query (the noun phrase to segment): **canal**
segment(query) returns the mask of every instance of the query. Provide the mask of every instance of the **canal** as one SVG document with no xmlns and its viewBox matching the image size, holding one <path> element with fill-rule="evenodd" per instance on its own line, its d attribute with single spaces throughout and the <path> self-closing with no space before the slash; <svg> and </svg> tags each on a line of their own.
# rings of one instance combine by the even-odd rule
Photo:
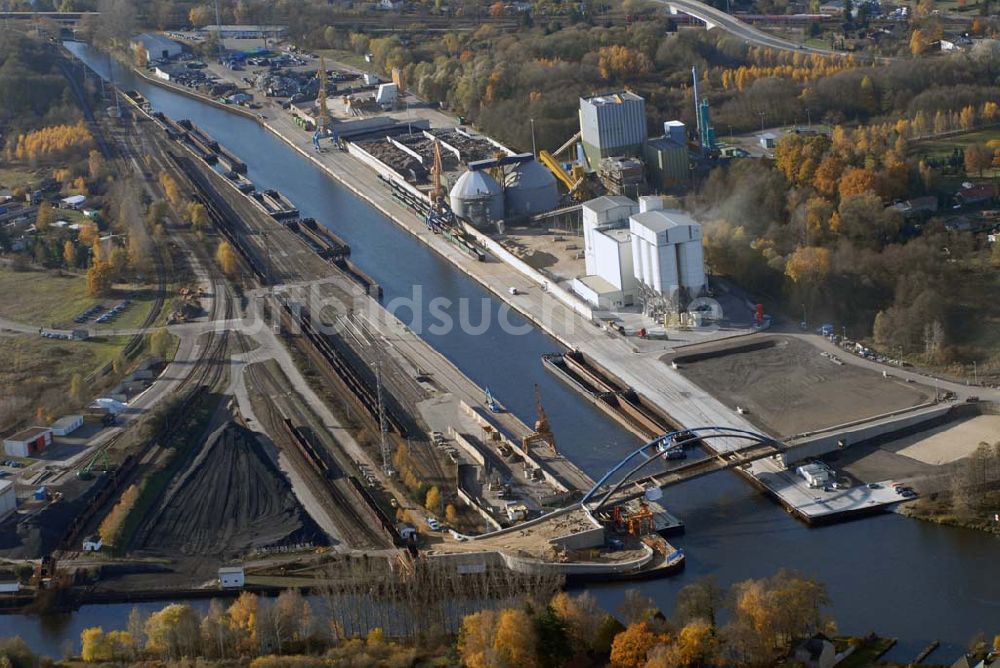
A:
<svg viewBox="0 0 1000 668">
<path fill-rule="evenodd" d="M 663 500 L 687 524 L 687 535 L 671 540 L 689 555 L 685 572 L 677 577 L 635 585 L 669 612 L 681 586 L 710 574 L 722 585 L 772 574 L 780 568 L 794 569 L 825 582 L 832 600 L 831 611 L 842 632 L 858 634 L 874 631 L 901 639 L 889 658 L 906 662 L 931 640 L 941 640 L 944 646 L 929 658 L 938 663 L 949 663 L 976 633 L 1000 634 L 1000 537 L 917 522 L 892 514 L 810 530 L 732 473 L 720 473 L 670 489 Z M 501 304 L 469 278 L 252 121 L 144 82 L 117 68 L 115 77 L 122 86 L 139 89 L 157 109 L 176 119 L 189 118 L 248 163 L 249 177 L 260 187 L 274 187 L 288 196 L 305 214 L 329 226 L 352 246 L 352 258 L 384 288 L 386 301 L 412 295 L 413 285 L 420 285 L 425 295 L 449 297 L 455 305 L 463 298 L 472 304 L 472 322 L 488 314 L 495 324 Z M 533 385 L 538 382 L 562 451 L 594 477 L 636 445 L 636 439 L 544 371 L 538 356 L 562 347 L 538 330 L 515 336 L 494 325 L 477 337 L 457 331 L 424 337 L 479 385 L 490 387 L 498 399 L 528 424 L 534 421 Z M 88 606 L 75 614 L 50 617 L 0 616 L 0 635 L 22 635 L 36 649 L 57 657 L 66 642 L 78 643 L 79 631 L 86 626 L 124 627 L 130 606 L 123 605 Z M 104 76 L 108 75 L 108 59 L 83 44 L 69 43 L 70 50 Z M 623 586 L 595 586 L 590 588 L 606 608 L 613 611 L 624 594 Z M 406 322 L 413 315 L 404 309 L 396 314 Z M 515 314 L 509 317 L 512 324 L 524 322 Z"/>
</svg>

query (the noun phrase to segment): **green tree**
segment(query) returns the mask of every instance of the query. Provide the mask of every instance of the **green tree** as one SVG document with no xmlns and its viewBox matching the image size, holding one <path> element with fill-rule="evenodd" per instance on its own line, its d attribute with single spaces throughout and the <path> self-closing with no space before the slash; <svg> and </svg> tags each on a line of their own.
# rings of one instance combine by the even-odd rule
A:
<svg viewBox="0 0 1000 668">
<path fill-rule="evenodd" d="M 169 356 L 173 343 L 173 337 L 166 328 L 160 328 L 150 334 L 149 343 L 150 352 L 161 359 L 166 360 Z"/>
</svg>

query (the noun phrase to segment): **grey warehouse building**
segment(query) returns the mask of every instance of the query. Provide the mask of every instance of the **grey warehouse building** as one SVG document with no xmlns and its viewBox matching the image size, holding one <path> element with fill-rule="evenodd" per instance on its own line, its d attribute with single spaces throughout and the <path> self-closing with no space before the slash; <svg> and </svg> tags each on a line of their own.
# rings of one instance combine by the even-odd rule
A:
<svg viewBox="0 0 1000 668">
<path fill-rule="evenodd" d="M 624 156 L 641 157 L 648 135 L 644 100 L 641 96 L 625 91 L 590 96 L 580 99 L 580 117 L 581 139 L 590 169 L 596 170 L 602 158 Z"/>
</svg>

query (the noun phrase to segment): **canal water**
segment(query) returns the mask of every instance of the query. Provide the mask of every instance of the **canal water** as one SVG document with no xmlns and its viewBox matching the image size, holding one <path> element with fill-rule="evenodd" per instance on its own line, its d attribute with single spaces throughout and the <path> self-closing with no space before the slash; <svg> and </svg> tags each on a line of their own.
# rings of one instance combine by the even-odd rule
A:
<svg viewBox="0 0 1000 668">
<path fill-rule="evenodd" d="M 771 575 L 781 568 L 794 569 L 825 582 L 832 600 L 830 612 L 843 632 L 858 634 L 874 631 L 901 639 L 889 657 L 904 662 L 913 658 L 930 640 L 942 640 L 942 648 L 930 657 L 936 663 L 950 662 L 977 633 L 1000 634 L 1000 538 L 887 515 L 810 530 L 732 473 L 719 473 L 668 490 L 663 501 L 687 523 L 687 534 L 671 541 L 685 549 L 689 559 L 683 575 L 634 585 L 669 612 L 680 587 L 708 574 L 722 584 Z M 477 284 L 252 121 L 152 85 L 116 68 L 115 78 L 122 86 L 139 89 L 157 109 L 176 119 L 189 118 L 248 163 L 249 177 L 260 187 L 276 188 L 289 197 L 302 212 L 329 226 L 352 246 L 352 258 L 384 288 L 386 301 L 412 295 L 413 285 L 421 285 L 425 295 L 471 300 L 473 322 L 487 312 L 496 324 L 500 304 Z M 498 399 L 528 424 L 534 421 L 533 385 L 538 382 L 562 451 L 592 476 L 598 475 L 637 445 L 635 438 L 544 371 L 538 356 L 562 347 L 538 330 L 515 336 L 494 325 L 479 337 L 455 332 L 422 335 L 478 384 L 490 387 Z M 22 635 L 36 650 L 59 656 L 66 641 L 78 643 L 80 629 L 93 625 L 124 627 L 130 605 L 90 605 L 73 614 L 53 617 L 0 616 L 0 635 Z M 70 50 L 104 76 L 108 75 L 108 58 L 81 43 L 69 43 Z M 589 588 L 606 608 L 612 611 L 622 599 L 626 587 L 603 585 Z M 405 321 L 413 316 L 404 309 L 396 314 Z M 509 317 L 511 324 L 524 323 L 516 314 Z M 483 302 L 485 313 L 475 310 Z"/>
</svg>

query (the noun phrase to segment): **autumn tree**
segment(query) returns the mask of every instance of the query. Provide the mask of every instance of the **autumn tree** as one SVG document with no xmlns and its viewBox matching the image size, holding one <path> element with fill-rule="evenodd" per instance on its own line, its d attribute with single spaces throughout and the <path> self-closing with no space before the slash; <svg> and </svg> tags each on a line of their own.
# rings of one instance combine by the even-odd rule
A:
<svg viewBox="0 0 1000 668">
<path fill-rule="evenodd" d="M 785 269 L 785 275 L 795 283 L 818 283 L 824 280 L 830 271 L 831 263 L 829 250 L 823 247 L 809 246 L 799 246 L 788 258 Z"/>
<path fill-rule="evenodd" d="M 69 389 L 69 393 L 70 397 L 73 401 L 78 403 L 83 401 L 85 394 L 83 378 L 78 372 L 71 377 Z"/>
<path fill-rule="evenodd" d="M 227 276 L 235 277 L 238 264 L 236 254 L 232 246 L 226 241 L 221 241 L 218 245 L 216 252 L 215 258 L 221 269 Z"/>
<path fill-rule="evenodd" d="M 506 609 L 500 612 L 497 622 L 493 645 L 495 656 L 501 661 L 503 665 L 521 668 L 532 668 L 538 665 L 536 655 L 536 647 L 538 640 L 531 620 L 523 610 L 517 609 Z"/>
<path fill-rule="evenodd" d="M 711 625 L 703 619 L 695 619 L 683 626 L 671 643 L 658 645 L 649 652 L 649 659 L 645 668 L 684 668 L 708 665 L 714 663 L 719 644 Z"/>
<path fill-rule="evenodd" d="M 599 607 L 593 595 L 587 592 L 574 597 L 564 592 L 560 592 L 553 597 L 550 605 L 555 612 L 565 625 L 567 633 L 573 647 L 586 650 L 593 647 L 604 618 L 605 614 Z"/>
<path fill-rule="evenodd" d="M 113 283 L 113 271 L 111 265 L 107 262 L 98 260 L 93 262 L 87 273 L 87 286 L 88 294 L 92 297 L 104 297 L 109 294 Z"/>
<path fill-rule="evenodd" d="M 437 486 L 433 486 L 427 491 L 424 505 L 427 510 L 432 513 L 439 514 L 441 510 L 442 501 L 441 494 Z"/>
<path fill-rule="evenodd" d="M 651 631 L 646 620 L 632 624 L 616 636 L 612 644 L 610 656 L 610 665 L 614 668 L 641 668 L 646 665 L 650 650 L 659 643 L 667 640 L 666 636 L 659 636 Z"/>
<path fill-rule="evenodd" d="M 110 661 L 112 659 L 111 652 L 111 645 L 106 635 L 101 627 L 91 627 L 84 629 L 81 633 L 81 657 L 84 661 L 89 663 Z"/>
<path fill-rule="evenodd" d="M 127 276 L 129 264 L 129 254 L 122 246 L 115 246 L 110 253 L 108 260 L 113 278 L 113 280 L 120 281 Z"/>
<path fill-rule="evenodd" d="M 141 70 L 146 68 L 149 64 L 148 57 L 148 53 L 144 45 L 140 42 L 135 42 L 132 47 L 132 54 L 133 64 L 136 68 Z"/>
<path fill-rule="evenodd" d="M 76 267 L 77 263 L 77 256 L 76 245 L 70 240 L 66 240 L 63 245 L 63 260 L 67 268 L 71 269 Z"/>
<path fill-rule="evenodd" d="M 230 623 L 230 628 L 234 631 L 236 649 L 241 652 L 256 653 L 259 647 L 257 631 L 258 598 L 250 592 L 243 592 L 230 606 L 227 612 Z"/>
<path fill-rule="evenodd" d="M 463 664 L 469 668 L 493 668 L 499 664 L 493 646 L 493 641 L 499 618 L 498 612 L 491 610 L 484 610 L 464 617 L 458 634 L 457 649 Z"/>
<path fill-rule="evenodd" d="M 619 80 L 629 76 L 642 75 L 652 72 L 653 64 L 649 57 L 640 51 L 619 45 L 600 47 L 598 54 L 598 70 L 602 78 L 606 80 Z"/>
<path fill-rule="evenodd" d="M 969 145 L 965 148 L 964 157 L 964 165 L 967 173 L 978 173 L 978 177 L 982 177 L 984 170 L 990 168 L 993 162 L 993 150 L 984 144 L 977 143 Z"/>
<path fill-rule="evenodd" d="M 212 599 L 207 612 L 202 620 L 200 630 L 202 651 L 209 658 L 226 659 L 232 656 L 235 650 L 235 635 L 231 620 L 221 602 L 217 599 Z"/>
<path fill-rule="evenodd" d="M 876 191 L 877 177 L 873 171 L 865 168 L 851 167 L 844 171 L 839 183 L 838 192 L 841 199 L 870 191 Z"/>
<path fill-rule="evenodd" d="M 42 231 L 48 228 L 55 221 L 56 217 L 55 211 L 52 205 L 48 202 L 42 202 L 37 209 L 36 218 L 36 229 Z"/>
<path fill-rule="evenodd" d="M 910 50 L 913 56 L 917 56 L 921 55 L 929 49 L 930 45 L 930 41 L 925 33 L 922 29 L 918 28 L 913 30 L 910 41 Z"/>
<path fill-rule="evenodd" d="M 445 507 L 445 519 L 448 524 L 454 526 L 458 519 L 458 513 L 456 508 L 454 504 L 449 503 Z"/>
<path fill-rule="evenodd" d="M 168 200 L 175 206 L 179 207 L 182 205 L 180 189 L 175 179 L 167 171 L 161 171 L 158 177 L 158 180 Z"/>
<path fill-rule="evenodd" d="M 177 660 L 186 656 L 194 656 L 197 651 L 200 638 L 200 619 L 197 612 L 188 604 L 172 604 L 151 615 L 146 622 L 145 629 L 147 639 L 146 650 L 166 658 Z"/>
<path fill-rule="evenodd" d="M 103 157 L 97 150 L 90 150 L 88 157 L 88 171 L 89 175 L 92 180 L 97 180 L 104 174 L 105 164 Z"/>
<path fill-rule="evenodd" d="M 201 202 L 191 202 L 186 209 L 186 219 L 195 231 L 203 231 L 209 228 L 211 223 L 207 209 Z"/>
<path fill-rule="evenodd" d="M 117 502 L 99 525 L 98 532 L 103 542 L 109 545 L 115 545 L 126 520 L 139 497 L 140 493 L 140 488 L 133 484 L 124 491 Z"/>
</svg>

